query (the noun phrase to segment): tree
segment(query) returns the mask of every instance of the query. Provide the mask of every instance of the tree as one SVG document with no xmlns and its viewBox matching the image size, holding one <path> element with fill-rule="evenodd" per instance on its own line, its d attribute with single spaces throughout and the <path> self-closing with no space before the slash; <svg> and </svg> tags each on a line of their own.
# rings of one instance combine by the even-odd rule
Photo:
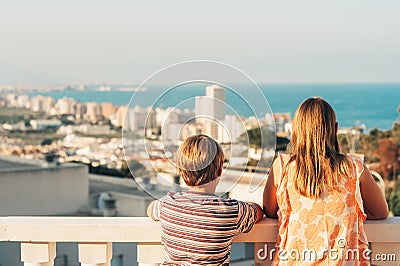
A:
<svg viewBox="0 0 400 266">
<path fill-rule="evenodd" d="M 393 214 L 395 216 L 400 216 L 400 192 L 396 191 L 398 192 L 392 191 L 387 198 L 387 202 L 388 202 L 389 209 Z"/>
<path fill-rule="evenodd" d="M 394 141 L 398 146 L 400 143 L 400 125 L 399 123 L 395 123 L 392 130 L 392 136 Z"/>
<path fill-rule="evenodd" d="M 399 149 L 398 145 L 395 144 L 391 138 L 384 138 L 378 141 L 378 147 L 375 152 L 377 156 L 378 156 L 380 160 L 380 164 L 379 169 L 382 174 L 383 178 L 388 179 L 386 180 L 391 180 L 396 177 L 397 172 L 396 165 L 399 165 L 398 156 L 399 158 Z"/>
<path fill-rule="evenodd" d="M 376 162 L 380 161 L 379 160 L 379 156 L 377 156 L 376 151 L 378 147 L 378 140 L 382 138 L 384 134 L 383 132 L 376 128 L 370 131 L 369 134 L 362 134 L 359 141 L 358 146 L 357 152 L 365 155 L 365 159 L 367 163 Z"/>
<path fill-rule="evenodd" d="M 273 131 L 266 127 L 264 127 L 258 128 L 260 127 L 256 128 L 250 129 L 240 135 L 242 136 L 239 137 L 239 141 L 245 144 L 249 143 L 250 147 L 255 148 L 271 148 L 275 145 L 276 141 L 276 137 Z"/>
</svg>

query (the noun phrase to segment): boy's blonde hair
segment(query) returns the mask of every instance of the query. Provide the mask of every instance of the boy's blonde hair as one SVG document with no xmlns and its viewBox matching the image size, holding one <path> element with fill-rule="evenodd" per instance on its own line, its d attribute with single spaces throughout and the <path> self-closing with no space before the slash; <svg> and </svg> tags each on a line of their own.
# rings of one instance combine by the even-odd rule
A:
<svg viewBox="0 0 400 266">
<path fill-rule="evenodd" d="M 188 186 L 197 186 L 209 183 L 221 175 L 222 167 L 224 159 L 224 154 L 219 144 L 211 137 L 202 134 L 189 137 L 184 142 L 179 148 L 176 157 L 177 172 L 183 179 Z"/>
</svg>

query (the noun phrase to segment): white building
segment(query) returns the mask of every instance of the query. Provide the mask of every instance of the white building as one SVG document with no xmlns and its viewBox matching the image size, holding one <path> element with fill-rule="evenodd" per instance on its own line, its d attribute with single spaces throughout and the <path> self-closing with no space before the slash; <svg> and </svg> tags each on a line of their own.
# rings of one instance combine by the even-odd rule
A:
<svg viewBox="0 0 400 266">
<path fill-rule="evenodd" d="M 32 111 L 37 112 L 44 112 L 48 114 L 49 114 L 52 109 L 54 104 L 54 100 L 52 97 L 48 97 L 40 95 L 35 96 L 31 97 L 30 102 L 30 107 Z"/>
<path fill-rule="evenodd" d="M 212 111 L 210 107 L 211 105 L 212 107 L 212 102 L 213 100 L 205 96 L 196 96 L 195 99 L 195 114 L 196 122 L 200 122 L 204 121 L 204 117 L 212 117 Z"/>
<path fill-rule="evenodd" d="M 48 119 L 42 119 L 38 120 L 31 120 L 30 123 L 33 129 L 35 130 L 39 130 L 47 128 L 56 128 L 61 126 L 62 124 L 60 120 L 54 119 L 46 120 Z"/>
<path fill-rule="evenodd" d="M 86 103 L 82 103 L 78 102 L 75 106 L 75 118 L 78 119 L 83 119 L 84 117 L 87 112 L 87 107 Z"/>
<path fill-rule="evenodd" d="M 63 140 L 63 145 L 68 148 L 76 148 L 78 149 L 84 147 L 89 147 L 89 148 L 94 145 L 98 145 L 97 140 L 95 137 L 85 137 L 77 136 L 73 134 L 71 134 L 66 136 L 65 136 Z"/>
<path fill-rule="evenodd" d="M 191 122 L 183 125 L 180 130 L 179 140 L 183 141 L 184 140 L 189 137 L 195 135 L 202 133 L 202 127 L 200 124 L 192 122 Z"/>
<path fill-rule="evenodd" d="M 210 107 L 214 118 L 220 121 L 224 119 L 226 111 L 226 107 L 225 100 L 226 102 L 225 88 L 222 87 L 218 85 L 211 85 L 207 87 L 206 88 L 206 96 L 217 100 L 212 101 L 212 105 L 208 107 Z"/>
<path fill-rule="evenodd" d="M 133 132 L 140 129 L 144 129 L 144 127 L 146 119 L 147 114 L 146 109 L 140 107 L 140 106 L 136 106 L 133 108 L 128 109 L 126 119 L 126 123 L 124 126 L 124 128 L 128 129 Z"/>
<path fill-rule="evenodd" d="M 21 121 L 16 123 L 15 124 L 5 123 L 1 127 L 5 130 L 16 130 L 25 131 L 26 129 L 25 122 L 23 121 Z"/>
<path fill-rule="evenodd" d="M 21 95 L 17 97 L 17 107 L 22 108 L 30 108 L 30 100 L 29 96 L 24 94 L 25 95 Z"/>
<path fill-rule="evenodd" d="M 58 165 L 41 161 L 24 160 L 16 157 L 0 157 L 0 179 L 2 184 L 0 188 L 0 216 L 38 216 L 82 216 L 87 210 L 97 206 L 97 195 L 89 195 L 89 176 L 87 167 L 81 164 L 64 164 Z M 120 193 L 112 193 L 117 200 L 118 214 L 130 216 L 134 215 L 145 216 L 145 207 L 154 199 L 150 197 L 130 195 Z M 119 265 L 123 266 L 136 265 L 136 249 L 133 243 L 113 243 L 113 257 L 111 265 Z M 21 242 L 0 242 L 0 265 L 23 266 L 20 254 Z M 78 250 L 74 243 L 63 243 L 58 243 L 54 265 L 65 265 L 78 266 Z M 107 178 L 107 180 L 98 180 L 102 187 L 96 186 L 100 189 L 104 187 L 112 187 L 115 178 Z M 127 183 L 135 183 L 130 180 L 116 180 Z"/>
<path fill-rule="evenodd" d="M 292 134 L 292 123 L 290 122 L 291 123 L 287 122 L 289 123 L 285 123 L 284 128 L 284 132 L 288 134 L 289 138 Z"/>
<path fill-rule="evenodd" d="M 175 143 L 179 141 L 180 140 L 179 138 L 181 134 L 180 134 L 183 124 L 179 123 L 168 123 L 167 125 L 166 123 L 162 129 L 162 140 L 165 141 L 165 140 L 175 142 Z"/>
<path fill-rule="evenodd" d="M 96 123 L 101 116 L 101 105 L 95 102 L 89 102 L 87 103 L 86 104 L 86 113 L 84 116 L 85 119 Z"/>
<path fill-rule="evenodd" d="M 126 117 L 127 110 L 127 106 L 120 106 L 117 111 L 115 115 L 116 119 L 116 123 L 115 126 L 120 127 L 124 126 L 124 122 Z"/>
<path fill-rule="evenodd" d="M 73 134 L 73 133 L 78 132 L 82 133 L 86 135 L 103 135 L 110 134 L 111 130 L 109 125 L 99 125 L 81 124 L 83 125 L 78 125 L 74 126 L 70 125 L 65 126 L 61 126 L 57 131 L 58 134 L 64 135 Z"/>
<path fill-rule="evenodd" d="M 245 124 L 244 124 L 238 116 L 234 115 L 226 115 L 224 120 L 223 123 L 224 127 L 219 127 L 220 133 L 219 131 L 219 136 L 222 136 L 222 142 L 227 143 L 234 143 L 238 141 L 241 134 L 245 132 L 246 130 Z"/>
<path fill-rule="evenodd" d="M 274 122 L 274 118 L 272 114 L 270 113 L 266 113 L 265 116 L 265 118 L 267 125 L 273 125 Z"/>
<path fill-rule="evenodd" d="M 179 118 L 180 110 L 172 107 L 168 107 L 167 109 L 163 109 L 158 107 L 157 109 L 156 107 L 156 124 L 162 127 L 165 126 L 166 123 L 177 123 L 179 122 Z"/>
<path fill-rule="evenodd" d="M 194 122 L 195 115 L 194 111 L 186 108 L 186 109 L 183 110 L 177 109 L 178 114 L 179 118 L 179 123 L 187 123 L 193 120 Z"/>
<path fill-rule="evenodd" d="M 7 94 L 6 97 L 7 105 L 10 107 L 17 107 L 17 95 L 12 93 L 13 94 L 9 93 L 11 94 Z"/>
<path fill-rule="evenodd" d="M 152 107 L 147 107 L 146 109 L 146 113 L 145 128 L 148 129 L 153 129 L 157 127 L 156 118 L 156 114 L 157 116 L 156 110 Z"/>
<path fill-rule="evenodd" d="M 76 213 L 84 206 L 88 205 L 89 194 L 88 171 L 85 165 L 73 164 L 68 164 L 58 165 L 39 161 L 25 160 L 14 157 L 0 157 L 0 163 L 2 166 L 0 169 L 0 178 L 2 185 L 0 188 L 0 216 L 13 215 L 63 215 Z"/>
<path fill-rule="evenodd" d="M 183 125 L 195 120 L 194 119 L 194 112 L 187 109 L 183 110 L 176 108 L 170 107 L 166 109 L 158 108 L 156 110 L 157 114 L 156 117 L 156 121 L 157 125 L 161 127 L 161 132 L 163 140 L 169 140 L 175 142 L 182 139 L 181 129 Z"/>
<path fill-rule="evenodd" d="M 57 114 L 61 115 L 66 114 L 74 114 L 75 112 L 75 106 L 77 103 L 77 101 L 71 98 L 66 97 L 62 97 L 64 98 L 58 100 L 55 105 L 56 111 L 57 109 Z"/>
<path fill-rule="evenodd" d="M 221 143 L 223 140 L 223 129 L 220 128 L 223 127 L 223 121 L 225 117 L 226 110 L 225 97 L 225 89 L 218 85 L 211 85 L 206 88 L 206 96 L 197 96 L 195 99 L 195 112 L 196 122 L 199 123 L 203 126 L 202 133 L 211 136 Z"/>
<path fill-rule="evenodd" d="M 276 131 L 277 132 L 285 132 L 285 123 L 289 122 L 291 119 L 291 114 L 289 113 L 274 113 L 273 116 L 275 121 Z"/>
</svg>

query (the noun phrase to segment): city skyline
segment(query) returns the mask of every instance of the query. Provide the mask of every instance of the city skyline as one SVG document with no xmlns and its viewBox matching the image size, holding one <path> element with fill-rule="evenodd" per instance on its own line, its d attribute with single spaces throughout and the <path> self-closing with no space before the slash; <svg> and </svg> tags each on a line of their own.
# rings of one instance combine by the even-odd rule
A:
<svg viewBox="0 0 400 266">
<path fill-rule="evenodd" d="M 296 106 L 300 104 L 306 97 L 319 96 L 331 103 L 337 112 L 340 127 L 350 127 L 355 125 L 366 124 L 368 130 L 376 127 L 380 129 L 387 129 L 392 127 L 393 121 L 397 119 L 399 84 L 296 84 L 276 85 L 270 84 L 260 87 L 262 92 L 268 99 L 271 109 L 275 113 L 290 113 L 294 114 Z M 166 92 L 164 87 L 158 87 L 145 90 L 135 94 L 132 100 L 132 92 L 125 90 L 96 90 L 94 86 L 88 89 L 66 90 L 37 90 L 30 92 L 23 90 L 15 90 L 3 87 L 4 96 L 0 98 L 0 103 L 4 102 L 10 96 L 18 106 L 25 105 L 29 97 L 35 97 L 41 95 L 46 97 L 50 96 L 53 100 L 48 99 L 49 103 L 42 102 L 43 106 L 48 106 L 53 101 L 57 101 L 65 97 L 74 99 L 81 103 L 77 111 L 81 118 L 86 111 L 86 103 L 106 103 L 104 116 L 108 118 L 115 108 L 111 105 L 121 106 L 125 105 L 147 107 L 151 106 L 164 108 L 173 107 L 183 110 L 187 108 L 191 109 L 195 108 L 195 97 L 205 95 L 204 89 L 206 85 L 198 84 L 194 87 L 180 86 Z M 227 89 L 227 112 L 231 114 L 236 113 L 248 117 L 255 115 L 252 111 L 238 95 L 240 94 L 253 102 L 254 111 L 257 115 L 264 116 L 265 112 L 264 104 L 259 101 L 261 97 L 257 97 L 252 93 L 248 93 L 247 87 L 237 87 L 237 96 L 232 90 Z M 38 110 L 39 106 L 37 101 L 31 106 L 33 111 Z M 92 113 L 99 112 L 94 109 Z"/>
<path fill-rule="evenodd" d="M 400 7 L 400 3 L 393 1 L 337 1 L 328 4 L 314 0 L 298 3 L 280 3 L 269 1 L 258 1 L 251 4 L 230 1 L 228 9 L 224 2 L 205 1 L 183 5 L 177 2 L 146 1 L 118 2 L 71 1 L 61 4 L 46 0 L 33 2 L 25 1 L 5 1 L 0 12 L 0 34 L 3 40 L 3 48 L 0 52 L 0 84 L 83 83 L 124 83 L 139 84 L 152 74 L 163 68 L 183 61 L 199 59 L 220 61 L 236 67 L 248 74 L 258 83 L 400 82 L 396 69 L 400 69 L 400 37 L 395 33 L 400 31 L 400 21 L 397 14 Z"/>
</svg>

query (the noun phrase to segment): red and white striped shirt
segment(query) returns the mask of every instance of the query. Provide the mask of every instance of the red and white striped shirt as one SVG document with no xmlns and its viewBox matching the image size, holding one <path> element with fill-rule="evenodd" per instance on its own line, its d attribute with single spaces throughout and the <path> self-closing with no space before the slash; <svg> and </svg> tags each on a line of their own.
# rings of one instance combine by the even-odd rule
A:
<svg viewBox="0 0 400 266">
<path fill-rule="evenodd" d="M 240 201 L 232 199 L 223 199 L 213 194 L 188 191 L 190 192 L 170 192 L 154 204 L 152 209 L 151 216 L 153 220 L 161 222 L 162 228 L 162 233 L 161 240 L 164 246 L 165 252 L 165 260 L 163 265 L 229 265 L 231 245 L 233 237 L 238 233 L 250 231 L 257 219 L 257 210 L 253 205 Z"/>
</svg>

